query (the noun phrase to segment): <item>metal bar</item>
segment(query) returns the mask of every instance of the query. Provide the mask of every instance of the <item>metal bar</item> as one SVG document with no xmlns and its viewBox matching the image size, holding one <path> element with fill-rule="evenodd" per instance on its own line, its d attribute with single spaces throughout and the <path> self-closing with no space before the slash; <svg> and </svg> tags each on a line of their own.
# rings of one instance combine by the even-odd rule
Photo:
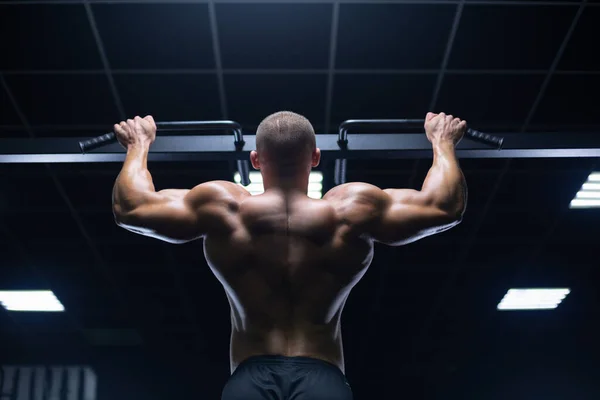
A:
<svg viewBox="0 0 600 400">
<path fill-rule="evenodd" d="M 258 69 L 222 69 L 224 75 L 309 75 L 328 74 L 330 69 Z M 334 69 L 333 75 L 356 74 L 381 75 L 432 75 L 439 74 L 440 70 L 432 69 Z M 213 75 L 217 74 L 217 69 L 111 69 L 112 75 L 125 75 L 129 74 L 142 75 L 173 75 L 184 74 Z M 546 75 L 548 70 L 514 70 L 510 69 L 502 70 L 484 69 L 480 70 L 464 69 L 446 69 L 445 75 Z M 104 70 L 88 69 L 78 69 L 76 70 L 4 70 L 0 72 L 6 76 L 17 75 L 98 75 L 105 74 Z M 600 71 L 572 70 L 561 70 L 554 73 L 558 75 L 599 75 Z"/>
<path fill-rule="evenodd" d="M 464 140 L 457 147 L 457 155 L 461 158 L 552 158 L 575 157 L 600 157 L 600 133 L 498 133 L 505 138 L 503 150 L 491 150 L 486 145 Z M 77 143 L 88 138 L 58 138 L 16 139 L 0 139 L 0 163 L 76 163 L 99 162 L 120 162 L 124 160 L 125 152 L 119 144 L 111 144 L 86 154 L 81 154 Z M 423 133 L 409 133 L 405 134 L 352 134 L 348 144 L 348 150 L 341 150 L 338 144 L 338 135 L 317 135 L 317 145 L 321 150 L 324 157 L 352 159 L 379 158 L 432 158 L 431 145 Z M 237 151 L 231 137 L 226 135 L 208 135 L 204 136 L 174 136 L 158 137 L 150 149 L 149 160 L 154 161 L 227 160 L 247 159 L 251 150 L 256 150 L 255 135 L 245 135 L 243 151 Z"/>
<path fill-rule="evenodd" d="M 325 119 L 325 125 L 324 129 L 325 133 L 330 133 L 331 115 L 333 96 L 333 91 L 335 76 L 335 59 L 337 48 L 339 17 L 339 10 L 340 6 L 338 1 L 333 2 L 332 16 L 330 38 L 329 61 L 328 76 L 326 94 Z"/>
<path fill-rule="evenodd" d="M 563 1 L 537 1 L 501 0 L 470 0 L 468 4 L 481 5 L 527 6 L 572 6 L 573 2 Z M 392 4 L 425 4 L 430 5 L 453 4 L 458 4 L 462 0 L 357 0 L 340 0 L 340 4 L 379 4 L 383 5 Z M 121 4 L 125 3 L 134 4 L 171 4 L 173 0 L 87 0 L 93 4 Z M 3 4 L 17 5 L 64 4 L 74 4 L 74 0 L 5 0 Z M 255 3 L 257 0 L 213 0 L 214 3 Z M 177 3 L 186 3 L 205 4 L 210 0 L 178 0 Z M 305 4 L 323 3 L 323 0 L 294 0 L 294 3 Z M 260 3 L 281 4 L 281 0 L 260 0 Z M 595 7 L 599 4 L 593 4 Z"/>
</svg>

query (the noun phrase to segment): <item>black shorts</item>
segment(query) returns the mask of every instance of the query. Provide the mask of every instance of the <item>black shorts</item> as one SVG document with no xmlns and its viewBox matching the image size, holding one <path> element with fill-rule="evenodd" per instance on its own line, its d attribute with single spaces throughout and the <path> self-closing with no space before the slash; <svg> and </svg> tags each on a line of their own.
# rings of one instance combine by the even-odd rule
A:
<svg viewBox="0 0 600 400">
<path fill-rule="evenodd" d="M 322 360 L 305 357 L 289 357 L 273 355 L 254 356 L 247 359 L 240 364 L 229 379 L 222 393 L 222 400 L 353 400 L 353 395 L 345 376 L 337 366 Z"/>
</svg>

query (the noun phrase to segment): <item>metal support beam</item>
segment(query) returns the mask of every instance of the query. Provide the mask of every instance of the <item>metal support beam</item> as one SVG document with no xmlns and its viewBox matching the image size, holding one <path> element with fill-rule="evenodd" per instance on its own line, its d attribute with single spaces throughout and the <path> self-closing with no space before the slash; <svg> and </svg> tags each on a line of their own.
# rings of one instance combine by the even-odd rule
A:
<svg viewBox="0 0 600 400">
<path fill-rule="evenodd" d="M 485 145 L 466 140 L 462 141 L 457 148 L 457 155 L 461 158 L 553 158 L 600 157 L 600 135 L 596 133 L 503 133 L 497 135 L 505 137 L 503 150 L 491 149 Z M 112 144 L 82 155 L 77 143 L 88 138 L 71 138 L 0 139 L 0 163 L 82 163 L 123 162 L 126 152 L 119 144 Z M 393 159 L 404 158 L 432 158 L 431 145 L 423 133 L 393 134 L 375 134 L 350 134 L 346 151 L 339 148 L 337 135 L 317 135 L 317 146 L 321 149 L 323 157 L 352 159 L 383 158 Z M 248 159 L 250 150 L 256 150 L 255 135 L 246 135 L 243 150 L 238 152 L 230 135 L 204 135 L 202 136 L 168 136 L 158 137 L 150 149 L 149 161 L 183 161 L 226 160 Z"/>
</svg>

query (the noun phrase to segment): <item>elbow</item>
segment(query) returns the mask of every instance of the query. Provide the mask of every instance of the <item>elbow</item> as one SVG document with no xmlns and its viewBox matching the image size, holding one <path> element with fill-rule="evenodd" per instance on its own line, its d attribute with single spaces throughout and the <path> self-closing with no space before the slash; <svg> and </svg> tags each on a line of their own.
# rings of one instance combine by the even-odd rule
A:
<svg viewBox="0 0 600 400">
<path fill-rule="evenodd" d="M 130 223 L 131 218 L 130 217 L 131 213 L 123 209 L 124 208 L 117 204 L 113 204 L 113 215 L 115 223 L 119 226 L 122 227 L 129 225 Z"/>
<path fill-rule="evenodd" d="M 466 204 L 461 201 L 460 202 L 448 203 L 442 205 L 438 205 L 437 207 L 444 221 L 444 225 L 447 227 L 451 227 L 457 225 L 461 223 L 466 209 Z"/>
<path fill-rule="evenodd" d="M 446 210 L 446 214 L 449 221 L 449 222 L 452 226 L 460 224 L 462 222 L 466 209 L 466 203 L 462 202 L 456 206 Z"/>
</svg>

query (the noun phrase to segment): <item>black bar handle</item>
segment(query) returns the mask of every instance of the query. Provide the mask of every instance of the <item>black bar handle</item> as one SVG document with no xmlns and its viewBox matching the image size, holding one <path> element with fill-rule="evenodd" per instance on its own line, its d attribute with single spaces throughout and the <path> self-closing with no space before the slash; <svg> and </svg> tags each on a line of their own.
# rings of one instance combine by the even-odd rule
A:
<svg viewBox="0 0 600 400">
<path fill-rule="evenodd" d="M 345 146 L 347 143 L 347 133 L 350 128 L 355 129 L 372 128 L 389 129 L 407 125 L 421 125 L 425 123 L 425 119 L 374 119 L 372 120 L 348 120 L 343 122 L 339 127 L 338 142 L 341 146 Z M 472 129 L 468 128 L 464 136 L 476 142 L 479 142 L 498 149 L 502 148 L 504 138 L 488 134 Z"/>
<path fill-rule="evenodd" d="M 474 141 L 482 143 L 490 146 L 495 148 L 499 150 L 502 149 L 504 138 L 498 136 L 487 134 L 470 128 L 469 127 L 465 133 L 466 137 Z"/>
<path fill-rule="evenodd" d="M 184 121 L 156 122 L 157 130 L 161 132 L 170 131 L 206 130 L 219 129 L 232 130 L 234 135 L 234 143 L 236 150 L 241 151 L 245 143 L 243 139 L 242 129 L 239 123 L 232 121 L 222 120 L 224 121 Z M 79 146 L 82 153 L 116 142 L 117 141 L 114 131 L 91 139 L 79 142 Z M 241 178 L 241 184 L 245 186 L 250 185 L 249 172 L 249 164 L 247 160 L 238 160 L 237 164 L 237 168 Z"/>
<path fill-rule="evenodd" d="M 244 142 L 240 123 L 232 121 L 172 121 L 170 122 L 156 122 L 157 130 L 161 132 L 168 131 L 204 130 L 221 129 L 233 130 L 234 136 L 234 141 L 236 148 L 243 147 Z M 82 153 L 113 143 L 117 141 L 115 134 L 112 132 L 88 140 L 79 142 L 79 146 Z"/>
</svg>

